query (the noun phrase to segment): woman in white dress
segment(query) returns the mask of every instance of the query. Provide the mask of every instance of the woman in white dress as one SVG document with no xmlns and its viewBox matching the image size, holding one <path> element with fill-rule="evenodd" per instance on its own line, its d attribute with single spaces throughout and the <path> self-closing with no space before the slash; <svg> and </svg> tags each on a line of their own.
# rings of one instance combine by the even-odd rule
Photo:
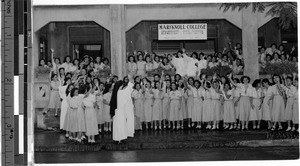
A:
<svg viewBox="0 0 300 166">
<path fill-rule="evenodd" d="M 201 129 L 202 114 L 203 108 L 203 95 L 205 92 L 205 91 L 201 86 L 201 84 L 199 80 L 195 80 L 194 82 L 194 86 L 188 85 L 187 86 L 188 89 L 192 91 L 193 97 L 193 108 L 191 113 L 192 115 L 192 121 L 196 127 L 197 129 Z"/>
<path fill-rule="evenodd" d="M 134 87 L 134 91 L 132 93 L 132 97 L 134 101 L 134 105 L 135 121 L 135 126 L 137 130 L 141 130 L 142 128 L 142 123 L 145 122 L 144 108 L 144 96 L 143 92 L 141 88 L 141 84 L 139 83 L 135 83 Z"/>
<path fill-rule="evenodd" d="M 86 130 L 86 134 L 88 137 L 88 143 L 95 143 L 95 135 L 98 135 L 98 130 L 97 115 L 96 111 L 94 107 L 94 106 L 96 102 L 96 97 L 94 92 L 96 88 L 95 85 L 87 97 L 83 99 L 83 105 L 85 108 L 85 115 L 86 121 L 85 119 Z"/>
<path fill-rule="evenodd" d="M 66 99 L 65 101 L 66 103 L 64 107 L 66 107 L 67 111 L 66 112 L 65 118 L 63 124 L 63 130 L 67 131 L 66 132 L 66 133 L 65 137 L 70 139 L 74 139 L 72 138 L 70 138 L 70 132 L 67 128 L 68 125 L 69 127 L 70 121 L 70 114 L 69 107 L 68 98 L 70 98 L 70 93 L 73 88 L 74 88 L 74 84 L 69 84 L 66 89 L 65 93 L 66 95 Z"/>
<path fill-rule="evenodd" d="M 187 107 L 187 116 L 188 126 L 190 129 L 191 125 L 192 113 L 194 102 L 193 95 L 193 93 L 191 89 L 187 89 L 187 105 L 186 103 Z M 188 78 L 187 84 L 189 84 L 189 86 L 193 86 L 194 85 L 194 81 L 193 77 L 189 77 L 191 78 Z"/>
<path fill-rule="evenodd" d="M 164 70 L 168 70 L 172 69 L 172 67 L 169 62 L 168 58 L 164 57 L 162 61 L 161 66 Z"/>
<path fill-rule="evenodd" d="M 297 131 L 299 132 L 299 101 L 298 96 L 299 98 L 298 89 L 298 78 L 295 78 L 293 81 L 293 83 L 297 90 L 294 94 L 294 101 L 292 109 L 293 111 L 293 119 L 292 117 L 293 124 L 292 131 L 295 131 L 296 129 L 296 127 L 294 126 L 298 125 L 298 127 Z"/>
<path fill-rule="evenodd" d="M 73 67 L 73 63 L 71 61 L 71 57 L 70 56 L 66 56 L 64 60 L 64 63 L 57 68 L 64 68 L 65 69 L 65 73 L 72 72 Z"/>
<path fill-rule="evenodd" d="M 95 72 L 99 72 L 97 71 L 103 70 L 103 64 L 101 62 L 101 58 L 102 57 L 98 56 L 95 58 L 94 69 L 95 67 Z"/>
<path fill-rule="evenodd" d="M 176 74 L 180 74 L 178 75 L 182 76 L 186 75 L 186 61 L 183 57 L 182 55 L 182 51 L 178 51 L 177 54 L 178 58 L 174 57 L 172 57 L 172 61 L 170 62 L 172 66 L 173 65 L 174 66 L 176 70 Z"/>
<path fill-rule="evenodd" d="M 165 130 L 167 126 L 166 125 L 168 120 L 169 120 L 170 104 L 170 98 L 169 94 L 171 90 L 171 86 L 170 88 L 171 83 L 169 79 L 164 81 L 163 82 L 163 99 L 162 103 L 163 107 L 163 114 L 162 112 L 163 120 L 163 125 Z"/>
<path fill-rule="evenodd" d="M 178 90 L 181 92 L 182 96 L 180 99 L 180 109 L 178 110 L 179 112 L 178 111 L 179 123 L 180 123 L 179 126 L 180 129 L 183 129 L 183 123 L 184 119 L 187 119 L 187 110 L 186 101 L 188 97 L 187 95 L 186 88 L 186 87 L 183 80 L 181 78 L 178 83 Z"/>
<path fill-rule="evenodd" d="M 169 92 L 170 102 L 170 108 L 169 121 L 171 121 L 172 122 L 173 130 L 175 130 L 175 125 L 176 125 L 176 129 L 178 129 L 179 120 L 178 115 L 178 113 L 180 109 L 180 99 L 182 96 L 181 92 L 179 91 L 177 86 L 175 82 L 172 82 L 171 85 L 171 91 Z M 176 124 L 175 123 L 176 121 Z"/>
<path fill-rule="evenodd" d="M 145 71 L 147 72 L 151 72 L 153 69 L 153 62 L 152 64 L 150 55 L 146 55 L 145 60 L 146 60 Z"/>
<path fill-rule="evenodd" d="M 210 88 L 211 102 L 211 118 L 213 122 L 213 127 L 211 128 L 212 130 L 219 129 L 219 123 L 222 119 L 221 104 L 221 100 L 220 102 L 222 92 L 220 90 L 219 86 L 220 86 L 218 81 L 217 80 L 213 80 L 212 83 L 212 88 Z"/>
<path fill-rule="evenodd" d="M 61 99 L 59 95 L 59 87 L 61 83 L 62 82 L 58 80 L 58 76 L 55 74 L 54 73 L 51 77 L 50 87 L 51 87 L 50 99 L 49 100 L 48 109 L 56 110 L 55 111 L 55 117 L 59 116 L 57 115 L 58 113 L 58 108 L 59 110 L 61 106 L 61 102 L 60 99 Z M 44 111 L 44 115 L 45 114 L 48 112 Z"/>
<path fill-rule="evenodd" d="M 86 131 L 86 125 L 85 120 L 86 122 L 85 115 L 83 107 L 83 99 L 88 95 L 87 91 L 90 90 L 89 87 L 83 86 L 79 86 L 78 94 L 78 98 L 79 98 L 77 102 L 81 105 L 77 110 L 77 125 L 76 123 L 77 127 L 77 136 L 76 141 L 81 142 L 84 138 L 85 140 L 84 134 Z"/>
<path fill-rule="evenodd" d="M 234 126 L 234 129 L 240 129 L 240 124 L 238 120 L 239 120 L 239 108 L 240 92 L 240 87 L 236 87 L 232 86 L 233 95 L 233 99 L 235 114 L 236 122 Z M 234 78 L 234 82 L 235 84 L 240 83 L 240 80 L 238 78 Z"/>
<path fill-rule="evenodd" d="M 163 96 L 162 95 L 162 91 L 160 86 L 161 86 L 160 82 L 155 82 L 154 84 L 154 88 L 153 90 L 152 88 L 154 101 L 153 104 L 152 118 L 153 124 L 153 129 L 159 130 L 160 126 L 161 126 L 162 116 L 162 100 Z"/>
<path fill-rule="evenodd" d="M 71 79 L 67 77 L 64 82 L 65 82 L 64 86 L 60 86 L 62 85 L 60 83 L 59 89 L 59 93 L 60 97 L 62 100 L 61 104 L 60 121 L 60 128 L 62 131 L 64 124 L 65 120 L 67 111 L 68 109 L 67 97 L 66 92 L 67 87 L 71 84 Z"/>
<path fill-rule="evenodd" d="M 225 101 L 224 102 L 224 121 L 225 125 L 224 129 L 227 129 L 232 130 L 234 126 L 235 118 L 235 113 L 233 99 L 233 92 L 230 88 L 230 83 L 226 82 L 224 84 L 223 92 L 222 90 L 223 96 Z"/>
<path fill-rule="evenodd" d="M 103 92 L 104 96 L 103 94 L 103 103 L 104 113 L 103 111 L 104 115 L 104 129 L 105 133 L 106 131 L 111 132 L 112 124 L 112 119 L 110 115 L 110 106 L 109 104 L 111 99 L 112 91 L 112 86 L 111 84 L 107 84 Z"/>
<path fill-rule="evenodd" d="M 161 66 L 160 57 L 157 55 L 154 56 L 153 67 L 152 65 L 153 69 L 153 70 L 157 69 Z"/>
<path fill-rule="evenodd" d="M 127 70 L 129 74 L 133 76 L 136 75 L 137 71 L 137 65 L 134 60 L 134 57 L 133 56 L 129 56 L 128 59 L 127 66 Z"/>
<path fill-rule="evenodd" d="M 131 96 L 133 89 L 134 82 L 130 74 L 128 77 L 124 77 L 123 81 L 123 85 L 118 89 L 117 96 L 117 107 L 115 111 L 115 114 L 113 118 L 113 139 L 114 141 L 118 141 L 119 143 L 123 140 L 134 136 L 134 109 L 133 102 Z"/>
<path fill-rule="evenodd" d="M 251 84 L 248 83 L 250 83 L 250 79 L 248 76 L 244 76 L 240 78 L 242 83 L 235 84 L 233 80 L 231 79 L 230 79 L 232 84 L 235 86 L 240 88 L 240 94 L 241 96 L 239 100 L 239 119 L 242 125 L 242 130 L 246 129 L 247 130 L 248 128 L 249 118 L 251 107 L 250 100 L 250 96 L 252 96 L 251 91 L 252 93 L 252 88 L 253 88 Z M 231 78 L 231 75 L 228 77 Z"/>
<path fill-rule="evenodd" d="M 200 59 L 198 63 L 198 75 L 197 75 L 198 77 L 201 73 L 201 70 L 204 69 L 206 69 L 208 65 L 208 63 L 206 59 L 205 60 L 205 56 L 203 52 L 202 51 L 199 55 L 199 59 Z"/>
<path fill-rule="evenodd" d="M 253 129 L 260 129 L 260 123 L 262 119 L 262 102 L 263 104 L 262 95 L 261 85 L 261 81 L 262 80 L 258 79 L 254 81 L 252 85 L 253 89 L 252 90 L 252 95 L 250 100 L 251 106 L 250 115 L 249 120 L 252 121 L 253 127 Z"/>
<path fill-rule="evenodd" d="M 136 64 L 137 64 L 137 75 L 139 76 L 143 76 L 143 78 L 146 74 L 146 63 L 143 59 L 143 55 L 138 55 L 138 60 Z"/>
<path fill-rule="evenodd" d="M 198 56 L 196 52 L 194 52 L 191 56 L 191 57 L 188 56 L 184 53 L 182 54 L 184 58 L 184 59 L 186 62 L 186 75 L 190 77 L 193 77 L 197 75 L 198 73 L 198 68 L 199 64 L 198 64 L 199 62 L 197 58 L 197 56 Z"/>
<path fill-rule="evenodd" d="M 292 84 L 293 79 L 292 77 L 288 77 L 284 80 L 286 80 L 285 93 L 286 91 L 287 101 L 285 111 L 285 120 L 287 121 L 288 125 L 288 127 L 286 131 L 290 131 L 292 129 L 291 126 L 292 117 L 296 115 L 293 115 L 293 110 L 292 112 L 293 106 L 295 93 L 297 92 L 297 88 L 293 85 Z"/>
<path fill-rule="evenodd" d="M 278 124 L 278 130 L 282 130 L 283 129 L 281 123 L 282 122 L 284 122 L 284 118 L 285 104 L 284 99 L 285 93 L 283 85 L 281 84 L 281 80 L 279 76 L 280 75 L 275 74 L 274 76 L 273 74 L 273 82 L 276 84 L 271 87 L 273 87 L 273 91 L 272 94 L 274 97 L 273 96 L 273 101 L 271 107 L 272 112 L 271 115 L 272 121 L 274 122 L 273 126 L 271 130 L 275 130 L 276 128 L 276 124 Z"/>
<path fill-rule="evenodd" d="M 263 89 L 263 93 L 264 99 L 263 97 L 262 112 L 262 120 L 267 121 L 268 123 L 268 130 L 272 129 L 271 128 L 271 111 L 270 104 L 272 100 L 272 86 L 271 88 L 270 83 L 268 79 L 263 79 L 262 81 Z"/>
<path fill-rule="evenodd" d="M 96 87 L 96 106 L 97 118 L 99 131 L 101 134 L 102 130 L 102 127 L 104 124 L 105 123 L 104 118 L 104 105 L 103 101 L 104 99 L 103 95 L 104 85 L 102 82 L 101 84 L 98 78 L 94 78 L 93 82 Z"/>
<path fill-rule="evenodd" d="M 152 90 L 150 81 L 147 78 L 145 82 L 144 86 L 145 84 L 144 93 L 144 112 L 146 125 L 146 129 L 148 129 L 148 126 L 150 122 L 152 122 L 153 103 L 153 92 Z"/>
<path fill-rule="evenodd" d="M 70 136 L 69 139 L 72 140 L 76 138 L 76 134 L 78 130 L 77 121 L 77 109 L 81 107 L 81 105 L 80 100 L 81 100 L 78 96 L 78 90 L 77 88 L 73 88 L 70 93 L 70 94 L 67 99 L 69 107 L 68 108 L 68 118 L 69 116 L 65 129 L 70 132 Z"/>
<path fill-rule="evenodd" d="M 213 124 L 212 125 L 212 120 L 213 120 L 211 115 L 213 110 L 212 109 L 211 91 L 210 93 L 211 89 L 211 85 L 210 82 L 206 81 L 202 82 L 204 83 L 203 88 L 205 89 L 203 105 L 202 119 L 202 123 L 203 122 L 207 123 L 206 129 L 211 129 L 211 128 Z"/>
</svg>

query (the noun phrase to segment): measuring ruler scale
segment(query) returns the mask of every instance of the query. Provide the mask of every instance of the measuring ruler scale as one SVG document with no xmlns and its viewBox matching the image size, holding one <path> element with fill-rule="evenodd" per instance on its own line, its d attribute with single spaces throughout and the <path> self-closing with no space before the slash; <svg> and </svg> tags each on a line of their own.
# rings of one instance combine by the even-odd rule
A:
<svg viewBox="0 0 300 166">
<path fill-rule="evenodd" d="M 1 47 L 2 69 L 1 67 L 2 75 L 1 82 L 2 104 L 1 112 L 2 130 L 2 165 L 15 165 L 14 158 L 14 132 L 15 128 L 14 123 L 14 86 L 13 82 L 14 78 L 14 1 L 2 1 L 1 12 L 2 27 L 1 32 L 2 41 L 1 42 Z"/>
<path fill-rule="evenodd" d="M 28 44 L 30 40 L 27 34 L 29 31 L 31 17 L 30 14 L 31 5 L 30 0 L 1 0 L 1 75 L 1 115 L 2 129 L 1 127 L 2 136 L 1 165 L 27 165 L 27 152 L 26 154 L 27 146 L 27 97 L 27 64 Z"/>
</svg>

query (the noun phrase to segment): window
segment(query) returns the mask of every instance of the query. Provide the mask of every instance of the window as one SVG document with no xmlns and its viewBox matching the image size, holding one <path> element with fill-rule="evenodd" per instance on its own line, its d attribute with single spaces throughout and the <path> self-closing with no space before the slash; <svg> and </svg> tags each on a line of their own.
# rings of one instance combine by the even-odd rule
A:
<svg viewBox="0 0 300 166">
<path fill-rule="evenodd" d="M 165 41 L 153 40 L 152 45 L 152 50 L 153 52 L 170 51 L 176 52 L 181 48 L 182 42 L 183 41 L 169 41 L 171 40 Z"/>
</svg>

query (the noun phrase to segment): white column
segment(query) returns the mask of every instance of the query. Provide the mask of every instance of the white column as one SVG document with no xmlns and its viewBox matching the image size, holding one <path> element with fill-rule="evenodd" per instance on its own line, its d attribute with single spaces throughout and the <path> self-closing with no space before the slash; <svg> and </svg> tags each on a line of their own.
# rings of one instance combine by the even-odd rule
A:
<svg viewBox="0 0 300 166">
<path fill-rule="evenodd" d="M 111 27 L 110 35 L 111 37 L 111 59 L 112 73 L 119 76 L 120 79 L 124 76 L 126 75 L 126 70 L 125 66 L 126 58 L 126 54 L 125 27 L 125 20 L 124 9 L 124 5 L 114 4 L 110 6 Z"/>
<path fill-rule="evenodd" d="M 250 77 L 252 82 L 253 80 L 259 78 L 259 67 L 257 55 L 258 53 L 258 14 L 257 12 L 253 13 L 252 10 L 252 5 L 247 8 L 242 10 L 242 42 L 244 62 L 245 63 L 244 74 Z"/>
</svg>

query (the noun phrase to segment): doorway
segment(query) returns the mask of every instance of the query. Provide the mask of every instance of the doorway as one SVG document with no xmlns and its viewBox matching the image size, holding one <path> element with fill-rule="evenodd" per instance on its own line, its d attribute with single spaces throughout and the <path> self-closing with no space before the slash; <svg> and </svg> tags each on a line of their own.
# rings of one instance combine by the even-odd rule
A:
<svg viewBox="0 0 300 166">
<path fill-rule="evenodd" d="M 100 43 L 89 44 L 85 43 L 79 43 L 75 44 L 72 44 L 73 48 L 73 50 L 77 50 L 79 51 L 79 55 L 76 55 L 75 52 L 73 57 L 78 59 L 82 60 L 85 55 L 88 55 L 93 58 L 93 60 L 98 56 L 100 56 L 102 59 L 103 55 L 102 44 Z"/>
</svg>

